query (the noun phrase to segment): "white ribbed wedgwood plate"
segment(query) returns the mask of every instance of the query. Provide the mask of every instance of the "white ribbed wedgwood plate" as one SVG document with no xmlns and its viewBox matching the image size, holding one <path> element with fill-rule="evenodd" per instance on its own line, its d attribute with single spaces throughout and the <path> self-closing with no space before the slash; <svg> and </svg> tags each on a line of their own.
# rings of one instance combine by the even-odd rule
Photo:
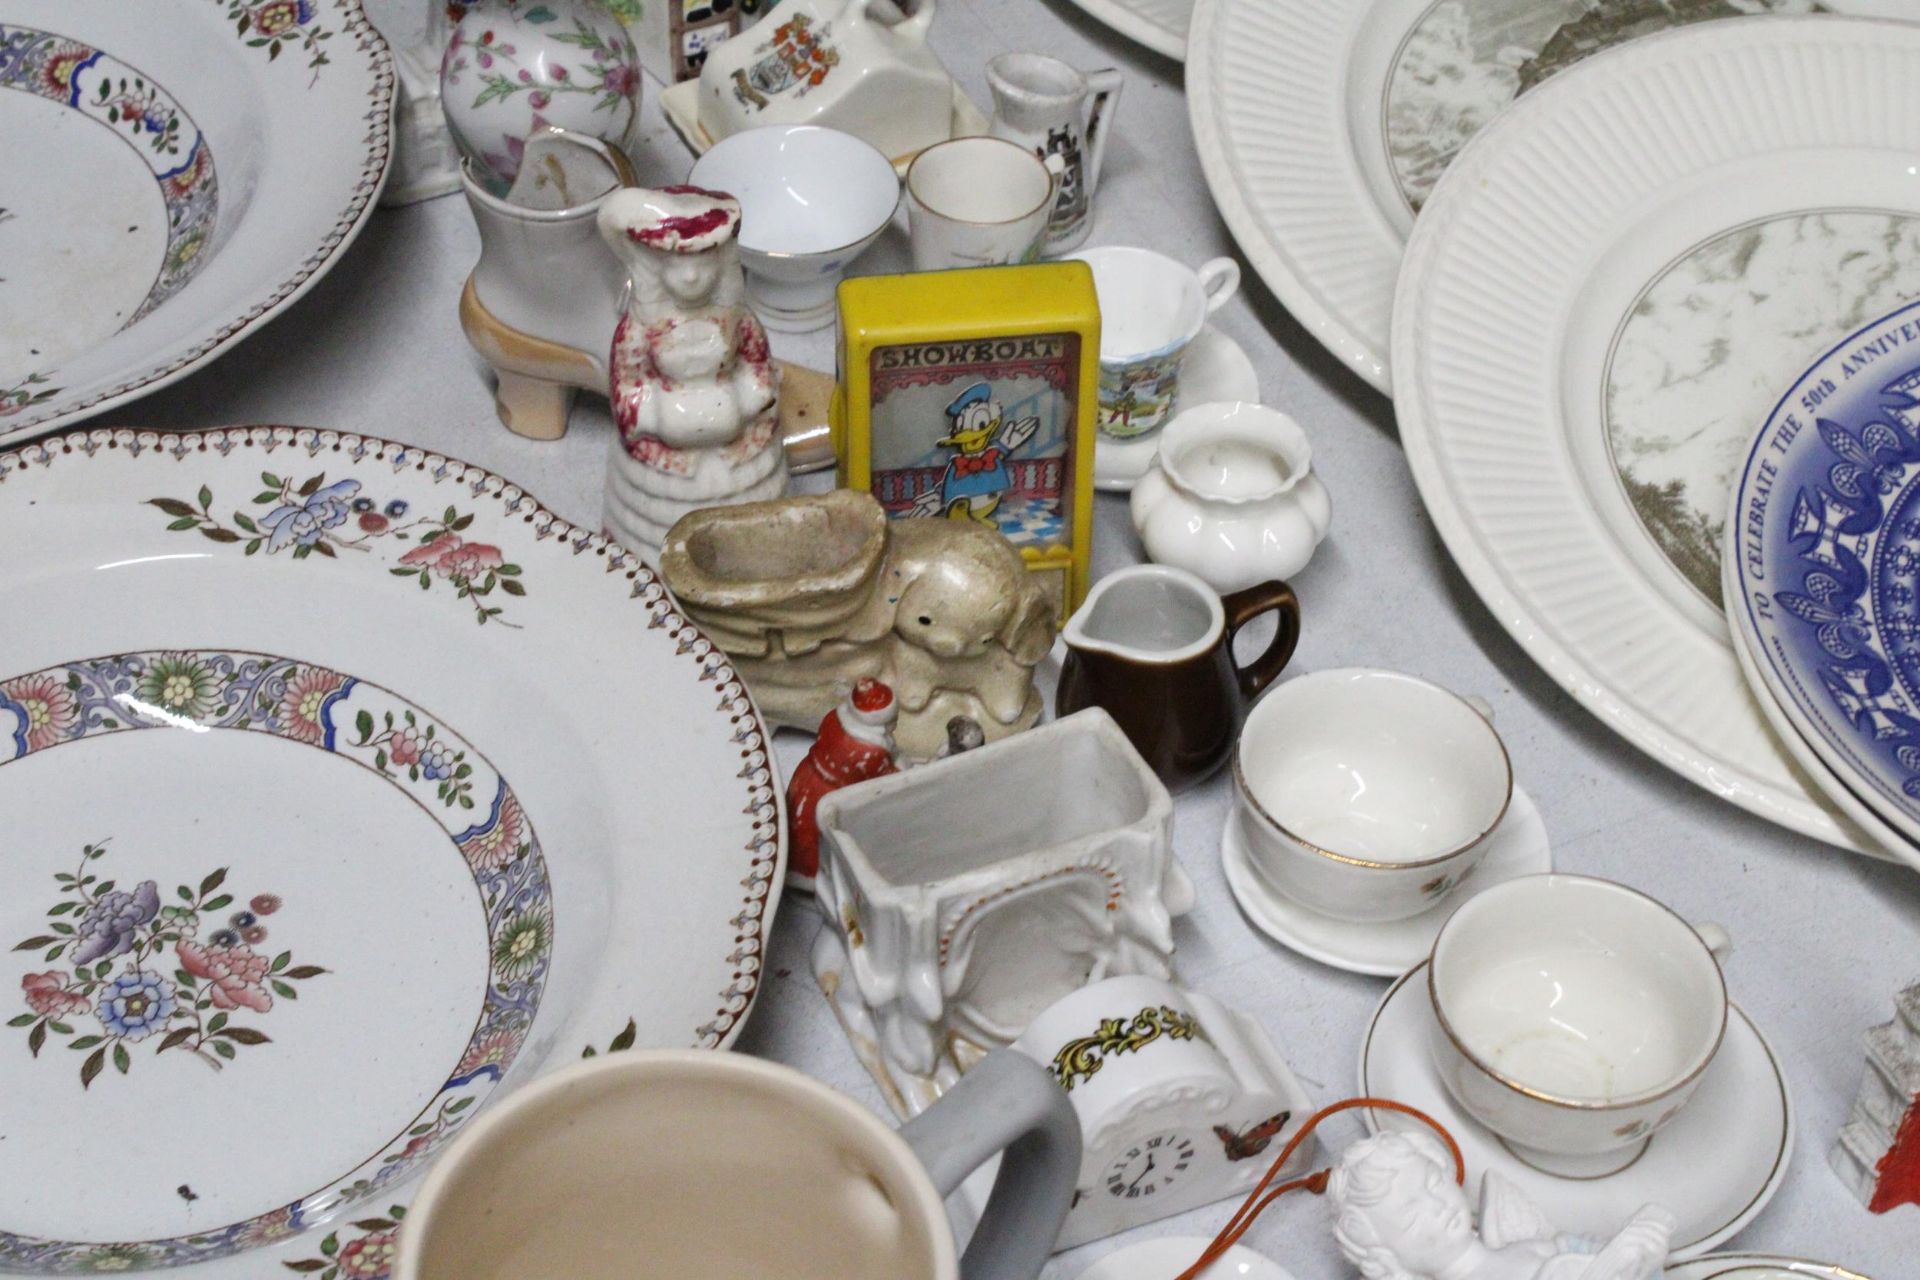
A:
<svg viewBox="0 0 1920 1280">
<path fill-rule="evenodd" d="M 1106 26 L 1144 46 L 1177 61 L 1185 60 L 1189 25 L 1195 0 L 1072 0 L 1077 7 Z"/>
<path fill-rule="evenodd" d="M 415 1176 L 501 1090 L 559 1063 L 630 1046 L 725 1048 L 754 1002 L 783 870 L 782 803 L 763 725 L 726 657 L 680 616 L 657 578 L 631 552 L 560 519 L 501 477 L 403 445 L 322 430 L 254 427 L 176 435 L 95 429 L 0 452 L 0 809 L 6 816 L 7 886 L 0 898 L 0 1090 L 7 1099 L 0 1151 L 0 1270 L 97 1271 L 186 1266 L 195 1280 L 384 1277 Z"/>
<path fill-rule="evenodd" d="M 1872 843 L 1828 807 L 1773 736 L 1738 666 L 1720 603 L 1720 546 L 1731 488 L 1751 440 L 1782 390 L 1816 357 L 1866 320 L 1920 295 L 1920 117 L 1907 109 L 1920 65 L 1920 26 L 1840 17 L 1767 17 L 1666 32 L 1594 57 L 1525 97 L 1472 142 L 1436 187 L 1411 238 L 1394 311 L 1396 409 L 1409 462 L 1433 520 L 1455 559 L 1495 616 L 1563 686 L 1626 738 L 1708 790 L 1784 825 L 1829 842 L 1870 850 Z"/>
<path fill-rule="evenodd" d="M 178 0 L 164 4 L 100 0 L 0 0 L 0 119 L 8 176 L 0 206 L 0 443 L 32 436 L 108 409 L 175 380 L 212 359 L 300 297 L 332 266 L 362 228 L 384 181 L 389 161 L 394 72 L 389 49 L 355 0 Z"/>
<path fill-rule="evenodd" d="M 1249 261 L 1302 325 L 1376 388 L 1390 390 L 1389 342 L 1394 285 L 1414 216 L 1455 154 L 1510 102 L 1592 54 L 1677 25 L 1771 13 L 1827 12 L 1894 17 L 1912 13 L 1911 0 L 1678 0 L 1653 6 L 1585 0 L 1196 0 L 1189 40 L 1188 99 L 1194 134 L 1214 198 Z"/>
</svg>

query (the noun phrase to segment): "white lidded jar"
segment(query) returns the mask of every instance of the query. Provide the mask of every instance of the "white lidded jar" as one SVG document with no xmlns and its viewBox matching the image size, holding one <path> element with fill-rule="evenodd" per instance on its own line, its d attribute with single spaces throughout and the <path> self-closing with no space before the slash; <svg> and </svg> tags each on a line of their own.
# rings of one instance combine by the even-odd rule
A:
<svg viewBox="0 0 1920 1280">
<path fill-rule="evenodd" d="M 1132 490 L 1130 515 L 1151 560 L 1189 570 L 1224 594 L 1266 581 L 1290 578 L 1306 565 L 1330 527 L 1331 507 L 1326 487 L 1312 471 L 1310 449 L 1305 433 L 1291 417 L 1256 403 L 1216 402 L 1185 409 L 1163 429 L 1154 465 Z"/>
</svg>

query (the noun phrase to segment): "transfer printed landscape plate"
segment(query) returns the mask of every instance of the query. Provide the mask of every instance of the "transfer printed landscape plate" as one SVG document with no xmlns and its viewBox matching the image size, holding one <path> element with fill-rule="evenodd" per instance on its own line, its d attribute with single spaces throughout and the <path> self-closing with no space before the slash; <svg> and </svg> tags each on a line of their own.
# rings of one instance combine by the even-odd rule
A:
<svg viewBox="0 0 1920 1280">
<path fill-rule="evenodd" d="M 678 614 L 659 581 L 628 551 L 562 521 L 500 477 L 402 445 L 309 429 L 247 428 L 178 436 L 102 430 L 64 435 L 0 457 L 0 808 L 7 816 L 0 1017 L 1 1270 L 141 1270 L 189 1263 L 195 1280 L 311 1273 L 324 1280 L 382 1276 L 416 1173 L 500 1088 L 583 1055 L 634 1046 L 728 1046 L 753 1003 L 784 863 L 781 798 L 761 722 L 725 657 Z"/>
<path fill-rule="evenodd" d="M 1525 97 L 1477 138 L 1438 184 L 1412 237 L 1395 307 L 1396 412 L 1411 468 L 1439 533 L 1491 612 L 1560 683 L 1626 738 L 1712 792 L 1810 836 L 1859 848 L 1871 845 L 1825 805 L 1772 736 L 1736 662 L 1721 605 L 1719 550 L 1731 489 L 1747 449 L 1790 375 L 1868 319 L 1920 296 L 1920 116 L 1907 109 L 1920 64 L 1920 26 L 1841 17 L 1768 18 L 1695 26 L 1601 53 Z"/>
<path fill-rule="evenodd" d="M 1454 155 L 1509 103 L 1587 56 L 1640 36 L 1710 20 L 1774 13 L 1836 12 L 1857 15 L 1912 16 L 1911 0 L 1286 0 L 1196 0 L 1190 43 L 1189 108 L 1195 138 L 1215 200 L 1246 256 L 1296 319 L 1375 387 L 1389 391 L 1389 335 L 1395 281 L 1415 214 Z"/>
<path fill-rule="evenodd" d="M 1751 647 L 1765 690 L 1824 764 L 1873 810 L 1911 840 L 1920 840 L 1920 365 L 1920 305 L 1909 305 L 1853 333 L 1816 362 L 1782 397 L 1751 446 L 1729 514 L 1733 527 L 1728 603 L 1736 630 Z"/>
<path fill-rule="evenodd" d="M 169 383 L 209 361 L 306 292 L 357 235 L 384 181 L 388 165 L 394 73 L 388 49 L 355 0 L 174 0 L 165 4 L 99 0 L 0 0 L 0 137 L 5 137 L 6 183 L 0 190 L 0 442 L 22 438 L 92 415 Z"/>
</svg>

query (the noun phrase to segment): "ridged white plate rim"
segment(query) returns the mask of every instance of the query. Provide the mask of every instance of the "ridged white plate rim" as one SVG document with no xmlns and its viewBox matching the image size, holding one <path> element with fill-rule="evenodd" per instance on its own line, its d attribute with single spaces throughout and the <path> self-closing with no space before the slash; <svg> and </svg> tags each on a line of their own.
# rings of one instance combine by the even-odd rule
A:
<svg viewBox="0 0 1920 1280">
<path fill-rule="evenodd" d="M 1763 70 L 1778 102 L 1789 102 L 1791 81 L 1818 74 L 1817 58 L 1837 48 L 1909 52 L 1920 65 L 1920 28 L 1882 20 L 1827 16 L 1760 16 L 1655 34 L 1597 55 L 1528 94 L 1471 141 L 1439 183 L 1414 228 L 1396 295 L 1393 332 L 1397 371 L 1396 414 L 1412 473 L 1436 528 L 1479 597 L 1519 644 L 1580 702 L 1636 746 L 1705 789 L 1768 819 L 1814 838 L 1859 850 L 1869 843 L 1834 814 L 1776 746 L 1747 766 L 1732 762 L 1764 724 L 1729 647 L 1721 661 L 1702 663 L 1696 677 L 1733 686 L 1713 724 L 1675 726 L 1618 686 L 1624 654 L 1605 651 L 1622 646 L 1608 622 L 1554 617 L 1512 570 L 1524 536 L 1498 537 L 1482 528 L 1443 462 L 1445 437 L 1461 425 L 1437 418 L 1432 387 L 1437 277 L 1465 219 L 1486 201 L 1505 158 L 1623 81 L 1646 83 L 1661 72 L 1678 71 L 1691 79 L 1686 99 L 1609 121 L 1614 136 L 1639 138 L 1651 115 L 1676 134 L 1684 132 L 1688 115 L 1705 111 L 1728 73 L 1719 62 L 1731 55 L 1771 60 Z M 1765 140 L 1789 115 L 1784 109 L 1739 121 L 1724 109 L 1690 137 L 1720 139 L 1738 127 L 1750 140 L 1722 158 L 1747 157 L 1789 147 Z M 1559 496 L 1571 503 L 1586 502 L 1576 482 Z M 1633 677 L 1646 680 L 1651 661 L 1643 656 Z M 1617 577 L 1638 579 L 1630 565 L 1613 566 Z M 1604 543 L 1593 549 L 1609 561 L 1620 557 Z M 1576 277 L 1565 291 L 1570 298 L 1582 281 Z M 1546 512 L 1537 493 L 1528 500 Z"/>
<path fill-rule="evenodd" d="M 1184 24 L 1177 29 L 1158 19 L 1152 10 L 1177 7 L 1177 1 L 1157 3 L 1153 0 L 1071 0 L 1079 9 L 1116 32 L 1153 51 L 1176 61 L 1186 59 L 1188 31 Z"/>
<path fill-rule="evenodd" d="M 1352 310 L 1370 295 L 1385 296 L 1399 264 L 1398 252 L 1369 252 L 1352 231 L 1358 219 L 1306 219 L 1301 227 L 1269 229 L 1265 215 L 1256 210 L 1234 147 L 1234 130 L 1266 127 L 1292 150 L 1286 179 L 1296 198 L 1352 208 L 1369 218 L 1362 175 L 1340 129 L 1313 105 L 1339 101 L 1345 43 L 1312 36 L 1349 27 L 1353 0 L 1196 0 L 1188 35 L 1186 84 L 1190 126 L 1214 202 L 1248 261 L 1296 320 L 1377 390 L 1391 391 L 1386 337 L 1351 319 Z M 1326 283 L 1326 263 L 1363 252 L 1371 273 L 1384 277 L 1374 287 L 1340 291 Z M 1269 78 L 1258 84 L 1238 85 L 1226 73 L 1223 48 L 1229 39 L 1243 56 L 1268 58 Z M 1259 42 L 1244 27 L 1250 13 L 1284 24 L 1298 39 Z M 1331 235 L 1343 246 L 1309 255 L 1300 249 L 1300 236 L 1275 234 L 1289 229 L 1323 240 Z M 1235 98 L 1235 89 L 1245 89 L 1252 98 Z"/>
</svg>

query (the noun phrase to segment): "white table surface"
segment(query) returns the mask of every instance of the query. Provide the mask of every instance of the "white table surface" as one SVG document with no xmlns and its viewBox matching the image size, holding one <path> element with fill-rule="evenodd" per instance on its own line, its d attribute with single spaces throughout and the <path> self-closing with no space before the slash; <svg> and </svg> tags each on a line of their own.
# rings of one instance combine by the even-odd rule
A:
<svg viewBox="0 0 1920 1280">
<path fill-rule="evenodd" d="M 1826 1167 L 1826 1152 L 1863 1075 L 1862 1031 L 1890 1016 L 1893 992 L 1920 976 L 1920 875 L 1864 860 L 1770 826 L 1686 783 L 1611 734 L 1520 651 L 1455 570 L 1429 524 L 1398 446 L 1390 404 L 1318 347 L 1249 270 L 1246 284 L 1215 320 L 1253 355 L 1265 399 L 1304 424 L 1335 506 L 1332 536 L 1296 581 L 1305 616 L 1294 672 L 1351 664 L 1401 668 L 1491 700 L 1521 781 L 1543 811 L 1559 868 L 1610 876 L 1646 890 L 1693 918 L 1722 921 L 1736 938 L 1729 984 L 1784 1060 L 1797 1110 L 1797 1151 L 1779 1196 L 1732 1245 L 1840 1262 L 1879 1280 L 1920 1276 L 1920 1209 L 1869 1216 Z M 388 436 L 445 452 L 515 478 L 569 520 L 596 525 L 610 424 L 603 402 L 583 399 L 562 442 L 523 441 L 497 424 L 488 375 L 457 327 L 456 298 L 477 254 L 477 235 L 460 196 L 377 213 L 362 237 L 308 296 L 206 370 L 95 423 L 183 428 L 262 422 L 324 426 Z M 1210 199 L 1189 134 L 1179 66 L 1124 40 L 1062 0 L 942 0 L 932 42 L 963 85 L 985 105 L 984 61 L 1005 50 L 1046 50 L 1084 67 L 1120 66 L 1127 79 L 1095 206 L 1094 243 L 1144 244 L 1192 263 L 1236 250 Z M 1222 882 L 1217 850 L 1230 790 L 1221 778 L 1179 799 L 1175 843 L 1199 891 L 1197 910 L 1175 926 L 1177 979 L 1257 1015 L 1317 1103 L 1353 1094 L 1360 1036 L 1387 982 L 1321 968 L 1265 940 L 1241 916 Z M 739 1047 L 785 1061 L 882 1110 L 811 978 L 807 958 L 819 917 L 790 899 L 779 916 L 757 1011 Z M 1333 1248 L 1324 1204 L 1302 1194 L 1272 1207 L 1245 1240 L 1305 1280 L 1344 1280 L 1352 1274 Z M 1221 1203 L 1056 1257 L 1045 1275 L 1066 1280 L 1119 1243 L 1153 1234 L 1213 1234 L 1234 1206 Z M 679 182 L 693 159 L 649 101 L 639 158 L 642 180 Z M 1120 496 L 1098 497 L 1095 576 L 1141 557 Z M 773 343 L 779 355 L 831 368 L 829 331 Z M 374 0 L 368 7 L 396 35 L 418 19 L 421 0 Z M 905 238 L 892 232 L 858 269 L 905 266 Z M 1359 1136 L 1358 1121 L 1342 1115 L 1323 1134 L 1335 1149 Z"/>
</svg>

